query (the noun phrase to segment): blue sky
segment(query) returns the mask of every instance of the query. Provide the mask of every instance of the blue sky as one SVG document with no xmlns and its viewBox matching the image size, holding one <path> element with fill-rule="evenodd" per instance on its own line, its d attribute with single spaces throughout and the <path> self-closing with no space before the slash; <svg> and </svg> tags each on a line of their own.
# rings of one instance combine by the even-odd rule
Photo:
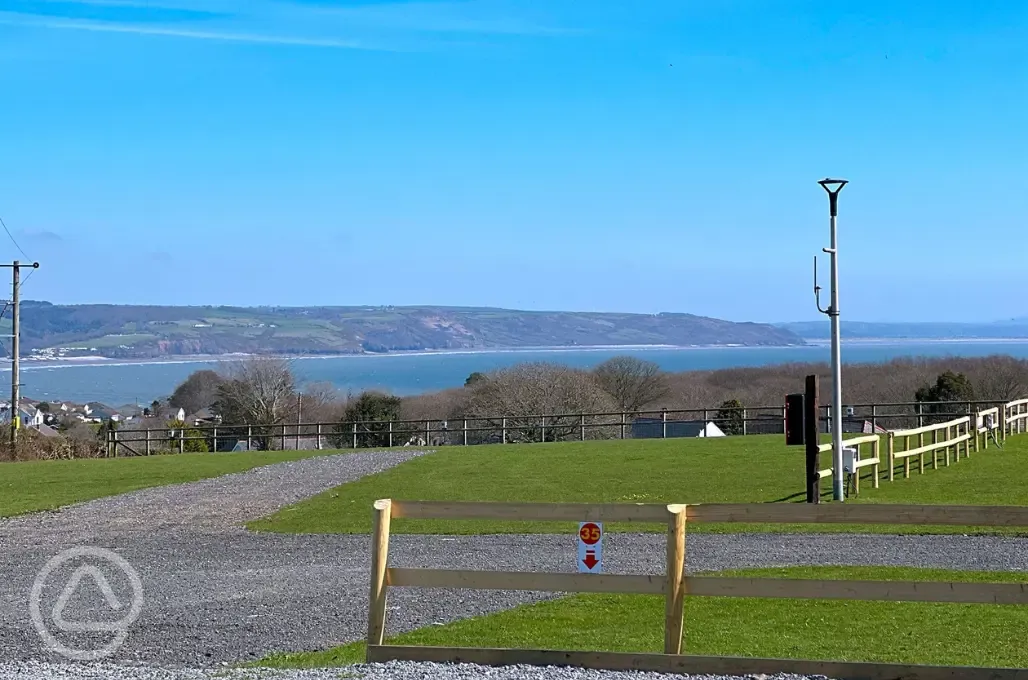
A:
<svg viewBox="0 0 1028 680">
<path fill-rule="evenodd" d="M 336 2 L 305 0 L 0 0 L 0 214 L 25 252 L 42 264 L 24 286 L 24 297 L 54 301 L 174 304 L 437 304 L 650 312 L 681 311 L 739 320 L 779 321 L 817 318 L 811 292 L 812 256 L 828 244 L 827 199 L 815 180 L 828 175 L 847 177 L 839 214 L 843 318 L 868 320 L 988 320 L 1028 314 L 1025 216 L 1028 212 L 1028 4 L 1008 1 L 837 3 L 791 0 Z M 0 232 L 0 259 L 25 258 Z M 1020 290 L 1020 307 L 1004 298 L 1004 291 Z"/>
</svg>

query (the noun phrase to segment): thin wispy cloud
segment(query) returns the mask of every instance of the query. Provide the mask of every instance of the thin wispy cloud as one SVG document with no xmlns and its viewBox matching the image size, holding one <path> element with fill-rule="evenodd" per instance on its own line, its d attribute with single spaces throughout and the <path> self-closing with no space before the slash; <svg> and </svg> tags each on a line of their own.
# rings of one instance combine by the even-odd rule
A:
<svg viewBox="0 0 1028 680">
<path fill-rule="evenodd" d="M 342 7 L 320 5 L 307 8 L 323 17 L 351 25 L 369 28 L 445 33 L 469 33 L 511 35 L 566 35 L 582 32 L 578 29 L 556 26 L 524 16 L 524 10 L 516 12 L 494 2 L 481 0 L 477 2 L 400 2 Z"/>
<path fill-rule="evenodd" d="M 18 235 L 19 237 L 29 241 L 48 242 L 52 243 L 64 241 L 64 237 L 58 233 L 47 229 L 27 229 L 19 231 Z"/>
<path fill-rule="evenodd" d="M 157 0 L 153 2 L 130 0 L 16 0 L 0 14 L 1 24 L 49 29 L 172 37 L 186 39 L 343 49 L 402 51 L 432 35 L 555 36 L 578 32 L 537 21 L 519 11 L 489 0 L 472 3 L 440 2 L 404 2 L 342 6 L 278 0 L 251 0 L 245 3 L 228 0 Z"/>
<path fill-rule="evenodd" d="M 0 13 L 0 23 L 11 25 L 32 26 L 41 28 L 158 36 L 251 43 L 354 49 L 387 49 L 380 46 L 369 46 L 356 41 L 325 38 L 248 33 L 236 31 L 215 31 L 107 22 L 58 20 L 35 17 L 11 16 L 6 13 Z"/>
</svg>

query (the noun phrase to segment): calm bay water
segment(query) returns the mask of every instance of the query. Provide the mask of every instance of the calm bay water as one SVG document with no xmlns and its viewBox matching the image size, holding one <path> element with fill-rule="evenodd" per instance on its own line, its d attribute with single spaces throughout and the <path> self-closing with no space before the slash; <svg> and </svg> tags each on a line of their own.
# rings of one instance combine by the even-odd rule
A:
<svg viewBox="0 0 1028 680">
<path fill-rule="evenodd" d="M 829 362 L 829 346 L 820 344 L 801 347 L 763 348 L 732 347 L 716 348 L 643 348 L 547 350 L 459 353 L 438 353 L 294 359 L 294 370 L 301 382 L 330 382 L 341 390 L 384 389 L 400 396 L 460 386 L 471 372 L 484 372 L 526 361 L 558 362 L 586 369 L 614 356 L 629 354 L 655 362 L 668 371 L 700 370 L 797 362 Z M 23 395 L 39 399 L 60 399 L 80 402 L 98 401 L 114 406 L 135 403 L 145 404 L 156 398 L 166 396 L 194 370 L 219 366 L 217 361 L 196 362 L 67 364 L 58 366 L 26 365 L 22 372 Z M 1000 353 L 1028 359 L 1028 342 L 1024 341 L 982 341 L 867 343 L 843 343 L 844 363 L 882 362 L 905 356 L 986 356 Z"/>
</svg>

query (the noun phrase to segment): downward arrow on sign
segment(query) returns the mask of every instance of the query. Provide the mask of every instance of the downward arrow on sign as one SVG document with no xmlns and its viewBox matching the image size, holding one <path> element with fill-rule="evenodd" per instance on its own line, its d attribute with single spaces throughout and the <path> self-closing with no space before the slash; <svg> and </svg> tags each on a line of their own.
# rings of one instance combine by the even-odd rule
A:
<svg viewBox="0 0 1028 680">
<path fill-rule="evenodd" d="M 595 551 L 590 550 L 585 552 L 585 557 L 583 560 L 583 562 L 590 570 L 594 568 L 598 561 L 595 557 Z"/>
</svg>

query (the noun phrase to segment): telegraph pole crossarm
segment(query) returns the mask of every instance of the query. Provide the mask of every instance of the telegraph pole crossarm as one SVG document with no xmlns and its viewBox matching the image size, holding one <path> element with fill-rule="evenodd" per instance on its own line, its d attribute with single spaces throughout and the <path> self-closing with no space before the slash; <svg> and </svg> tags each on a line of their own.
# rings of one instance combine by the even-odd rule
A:
<svg viewBox="0 0 1028 680">
<path fill-rule="evenodd" d="M 819 296 L 820 290 L 816 278 L 816 256 L 815 260 L 815 294 L 819 311 L 829 316 L 831 321 L 831 352 L 833 379 L 833 385 L 831 405 L 831 421 L 833 457 L 833 498 L 837 501 L 844 501 L 845 490 L 842 449 L 841 347 L 838 284 L 838 253 L 837 230 L 838 198 L 839 194 L 848 181 L 843 179 L 826 178 L 818 182 L 828 194 L 830 205 L 830 247 L 821 249 L 830 256 L 830 303 L 828 309 L 821 309 Z"/>
</svg>

